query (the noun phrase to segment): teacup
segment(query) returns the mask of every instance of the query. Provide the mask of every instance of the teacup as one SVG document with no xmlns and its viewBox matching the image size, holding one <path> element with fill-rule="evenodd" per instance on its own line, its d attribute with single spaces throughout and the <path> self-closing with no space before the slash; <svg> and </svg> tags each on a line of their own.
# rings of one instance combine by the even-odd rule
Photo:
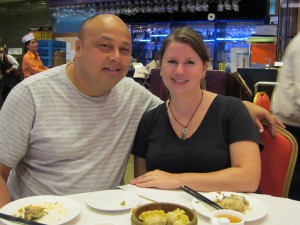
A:
<svg viewBox="0 0 300 225">
<path fill-rule="evenodd" d="M 217 210 L 213 212 L 211 218 L 210 217 L 211 223 L 213 225 L 244 225 L 245 223 L 245 215 L 239 212 L 233 210 L 221 209 L 222 210 Z"/>
</svg>

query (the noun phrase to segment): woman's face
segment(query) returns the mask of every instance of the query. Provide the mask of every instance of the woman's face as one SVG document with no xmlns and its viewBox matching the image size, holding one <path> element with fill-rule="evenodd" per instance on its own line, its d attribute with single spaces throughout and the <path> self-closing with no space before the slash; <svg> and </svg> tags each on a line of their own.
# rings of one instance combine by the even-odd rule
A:
<svg viewBox="0 0 300 225">
<path fill-rule="evenodd" d="M 200 89 L 200 82 L 205 76 L 207 68 L 207 63 L 204 63 L 197 53 L 187 44 L 175 41 L 167 46 L 161 61 L 161 75 L 164 83 L 168 89 L 171 95 L 176 94 L 193 94 L 197 93 Z"/>
<path fill-rule="evenodd" d="M 36 39 L 32 39 L 32 41 L 31 39 L 28 45 L 26 45 L 27 49 L 33 52 L 37 52 L 38 48 L 38 43 Z"/>
</svg>

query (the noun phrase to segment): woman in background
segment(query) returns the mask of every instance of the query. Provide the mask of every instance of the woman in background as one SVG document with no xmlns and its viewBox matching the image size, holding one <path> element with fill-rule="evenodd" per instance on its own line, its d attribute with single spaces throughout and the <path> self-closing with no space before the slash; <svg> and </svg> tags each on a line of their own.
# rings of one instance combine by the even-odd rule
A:
<svg viewBox="0 0 300 225">
<path fill-rule="evenodd" d="M 24 54 L 22 65 L 22 69 L 24 76 L 24 78 L 26 78 L 40 72 L 44 71 L 48 69 L 43 63 L 40 58 L 37 51 L 38 51 L 38 43 L 33 34 L 34 33 L 30 33 L 24 36 L 23 35 L 22 41 L 24 44 L 24 50 L 25 56 Z"/>
<path fill-rule="evenodd" d="M 154 187 L 164 189 L 176 189 L 184 185 L 190 186 L 198 191 L 222 191 L 253 192 L 257 190 L 260 179 L 261 168 L 260 161 L 260 149 L 261 141 L 255 125 L 247 109 L 240 99 L 232 97 L 218 95 L 201 89 L 200 82 L 205 76 L 208 67 L 209 57 L 204 42 L 198 33 L 191 28 L 186 27 L 174 30 L 164 41 L 160 53 L 161 77 L 170 94 L 170 99 L 156 108 L 145 113 L 142 118 L 138 128 L 132 152 L 135 156 L 135 178 L 130 182 L 140 187 Z"/>
</svg>

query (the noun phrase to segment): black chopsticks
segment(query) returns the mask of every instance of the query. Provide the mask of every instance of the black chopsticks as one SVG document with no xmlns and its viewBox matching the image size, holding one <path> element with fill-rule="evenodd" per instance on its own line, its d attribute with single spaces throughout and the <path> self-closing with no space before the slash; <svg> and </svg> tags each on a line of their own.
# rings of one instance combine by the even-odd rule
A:
<svg viewBox="0 0 300 225">
<path fill-rule="evenodd" d="M 214 208 L 219 209 L 223 209 L 222 207 L 213 201 L 207 198 L 196 191 L 186 186 L 183 186 L 178 188 L 180 189 L 191 195 L 197 199 L 213 207 Z"/>
<path fill-rule="evenodd" d="M 41 223 L 27 220 L 14 216 L 1 213 L 0 214 L 0 218 L 10 221 L 21 224 L 37 225 L 47 225 L 45 224 Z"/>
</svg>

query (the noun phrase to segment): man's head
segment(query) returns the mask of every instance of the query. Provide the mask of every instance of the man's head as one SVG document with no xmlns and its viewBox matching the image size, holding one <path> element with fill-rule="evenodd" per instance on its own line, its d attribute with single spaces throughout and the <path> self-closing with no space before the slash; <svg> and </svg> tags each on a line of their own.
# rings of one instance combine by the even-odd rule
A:
<svg viewBox="0 0 300 225">
<path fill-rule="evenodd" d="M 3 60 L 3 56 L 5 53 L 6 52 L 4 47 L 0 47 L 0 60 L 2 61 Z"/>
<path fill-rule="evenodd" d="M 4 54 L 6 52 L 4 47 L 0 47 L 0 54 Z"/>
<path fill-rule="evenodd" d="M 74 65 L 75 69 L 73 73 L 73 79 L 78 81 L 74 83 L 83 92 L 91 96 L 98 96 L 108 93 L 127 73 L 129 68 L 131 52 L 132 51 L 131 38 L 127 25 L 117 16 L 108 14 L 101 14 L 87 19 L 82 25 L 79 32 L 78 38 L 75 45 L 75 55 L 74 59 L 75 63 Z"/>
</svg>

